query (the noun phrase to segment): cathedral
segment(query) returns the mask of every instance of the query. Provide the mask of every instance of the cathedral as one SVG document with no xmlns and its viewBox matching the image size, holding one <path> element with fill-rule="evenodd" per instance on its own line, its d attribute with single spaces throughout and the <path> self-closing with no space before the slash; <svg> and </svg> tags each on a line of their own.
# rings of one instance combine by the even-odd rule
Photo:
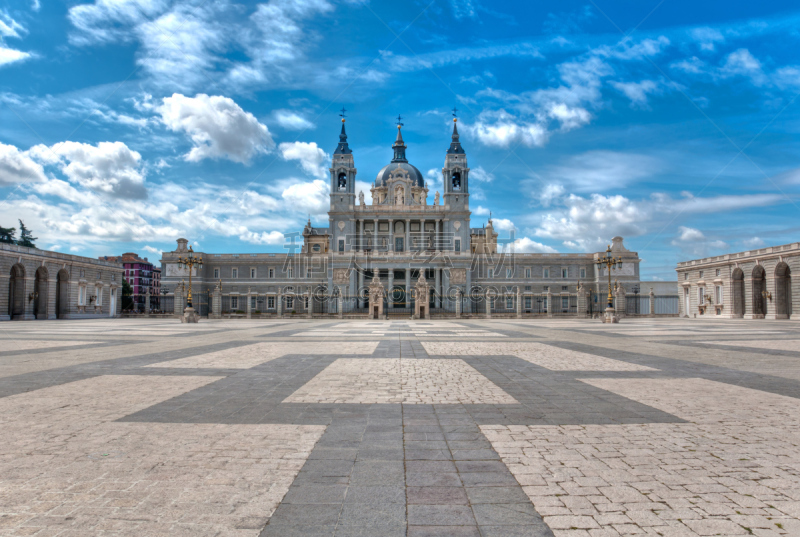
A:
<svg viewBox="0 0 800 537">
<path fill-rule="evenodd" d="M 608 269 L 594 263 L 606 252 L 541 254 L 514 252 L 511 241 L 499 240 L 491 219 L 473 228 L 470 209 L 470 170 L 455 118 L 442 169 L 443 191 L 433 193 L 433 204 L 428 203 L 430 191 L 419 169 L 409 162 L 399 122 L 390 160 L 371 181 L 371 204 L 366 204 L 364 193 L 356 190 L 357 171 L 354 154 L 349 144 L 343 117 L 340 136 L 330 166 L 329 227 L 314 227 L 309 220 L 302 233 L 303 244 L 290 245 L 288 254 L 203 254 L 204 268 L 192 276 L 196 295 L 216 293 L 223 297 L 218 312 L 277 313 L 360 313 L 374 315 L 369 303 L 381 300 L 381 315 L 414 314 L 422 304 L 424 314 L 537 314 L 582 315 L 603 309 L 608 288 Z M 617 294 L 639 287 L 639 256 L 625 248 L 621 237 L 614 237 L 611 251 L 623 261 L 611 271 Z M 180 238 L 176 252 L 164 252 L 162 259 L 163 288 L 184 290 L 189 270 L 176 264 L 177 258 L 185 254 L 187 241 Z M 417 300 L 420 291 L 429 295 L 426 301 Z"/>
</svg>

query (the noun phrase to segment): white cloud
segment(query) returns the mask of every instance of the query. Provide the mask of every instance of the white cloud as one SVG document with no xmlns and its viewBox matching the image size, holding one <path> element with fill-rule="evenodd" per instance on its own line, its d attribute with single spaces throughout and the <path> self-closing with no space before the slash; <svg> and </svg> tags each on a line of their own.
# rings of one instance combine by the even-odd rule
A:
<svg viewBox="0 0 800 537">
<path fill-rule="evenodd" d="M 33 56 L 29 53 L 5 47 L 0 44 L 0 67 L 16 62 L 22 61 L 27 59 Z"/>
<path fill-rule="evenodd" d="M 660 36 L 655 39 L 647 38 L 635 43 L 629 38 L 624 39 L 612 47 L 603 46 L 596 49 L 596 53 L 603 56 L 626 60 L 639 60 L 657 55 L 667 48 L 670 44 L 670 40 L 664 36 Z"/>
<path fill-rule="evenodd" d="M 725 39 L 721 32 L 713 28 L 707 27 L 693 28 L 690 33 L 691 37 L 700 45 L 700 49 L 706 51 L 714 51 L 715 47 L 715 43 L 721 43 L 725 41 Z"/>
<path fill-rule="evenodd" d="M 517 253 L 557 253 L 557 250 L 540 242 L 537 242 L 527 237 L 522 237 L 524 238 L 517 239 L 511 244 L 506 247 L 507 251 L 511 250 Z"/>
<path fill-rule="evenodd" d="M 568 185 L 570 189 L 580 192 L 600 191 L 623 187 L 637 180 L 650 177 L 663 170 L 664 166 L 658 159 L 646 155 L 609 151 L 591 151 L 571 157 L 566 163 L 545 168 L 544 175 L 556 185 L 551 186 L 549 191 L 542 193 L 547 195 L 545 199 L 551 200 L 555 195 L 561 195 L 564 189 L 560 185 Z"/>
<path fill-rule="evenodd" d="M 511 231 L 516 229 L 512 221 L 508 219 L 498 218 L 493 218 L 492 220 L 493 226 L 495 230 L 502 231 Z"/>
<path fill-rule="evenodd" d="M 70 33 L 69 39 L 71 43 L 78 45 L 113 42 L 118 40 L 129 41 L 133 36 L 126 31 L 129 27 L 143 22 L 157 15 L 165 10 L 169 3 L 165 0 L 97 0 L 93 3 L 77 5 L 69 9 L 68 18 L 72 24 L 78 31 Z"/>
<path fill-rule="evenodd" d="M 240 240 L 253 244 L 268 245 L 283 245 L 286 241 L 285 234 L 277 231 L 263 232 L 259 233 L 250 231 L 244 231 L 239 237 Z"/>
<path fill-rule="evenodd" d="M 743 240 L 742 245 L 747 248 L 763 248 L 766 244 L 764 240 L 758 237 L 751 237 L 753 238 Z"/>
<path fill-rule="evenodd" d="M 485 145 L 492 147 L 500 147 L 504 148 L 521 143 L 529 147 L 537 147 L 545 144 L 548 137 L 546 129 L 538 124 L 530 122 L 519 122 L 518 119 L 509 114 L 504 109 L 495 112 L 487 111 L 480 114 L 478 120 L 472 124 L 462 124 L 462 129 Z"/>
<path fill-rule="evenodd" d="M 159 257 L 163 254 L 163 250 L 158 248 L 147 245 L 146 245 L 141 249 L 143 250 L 159 256 Z"/>
<path fill-rule="evenodd" d="M 720 75 L 724 78 L 738 76 L 749 77 L 755 86 L 760 86 L 766 83 L 766 78 L 762 70 L 761 62 L 750 53 L 748 49 L 740 48 L 727 56 L 725 63 L 719 70 Z"/>
<path fill-rule="evenodd" d="M 269 152 L 275 145 L 267 127 L 259 122 L 251 113 L 246 112 L 231 99 L 223 96 L 209 96 L 201 93 L 192 98 L 177 93 L 163 99 L 163 104 L 156 108 L 161 115 L 162 122 L 174 132 L 185 132 L 192 140 L 194 147 L 184 157 L 187 161 L 197 162 L 206 158 L 226 158 L 235 162 L 248 163 L 256 155 Z"/>
<path fill-rule="evenodd" d="M 279 145 L 279 149 L 282 155 L 285 160 L 294 160 L 298 161 L 302 169 L 311 176 L 322 179 L 328 175 L 326 163 L 330 160 L 328 155 L 314 142 L 284 142 Z"/>
<path fill-rule="evenodd" d="M 706 69 L 706 63 L 695 56 L 693 57 L 670 64 L 671 68 L 683 71 L 687 73 L 696 74 L 703 73 Z"/>
<path fill-rule="evenodd" d="M 487 216 L 490 214 L 490 210 L 487 208 L 480 206 L 478 206 L 478 207 L 472 210 L 472 214 L 480 216 Z"/>
<path fill-rule="evenodd" d="M 696 241 L 705 240 L 705 236 L 700 230 L 688 227 L 683 226 L 679 226 L 679 235 L 676 240 L 684 242 L 691 242 Z"/>
<path fill-rule="evenodd" d="M 645 107 L 647 104 L 647 98 L 648 94 L 655 95 L 663 93 L 663 84 L 659 82 L 651 80 L 643 80 L 638 82 L 618 82 L 614 81 L 610 82 L 613 87 L 625 95 L 631 102 L 631 107 Z"/>
<path fill-rule="evenodd" d="M 549 183 L 543 188 L 539 195 L 540 204 L 544 207 L 549 207 L 553 202 L 561 197 L 566 191 L 563 185 L 555 183 Z"/>
<path fill-rule="evenodd" d="M 330 204 L 329 196 L 330 192 L 327 181 L 319 180 L 315 180 L 310 183 L 297 183 L 286 188 L 282 194 L 283 199 L 288 203 L 288 207 L 296 211 L 318 215 L 326 214 Z"/>
<path fill-rule="evenodd" d="M 303 130 L 314 129 L 315 125 L 297 113 L 289 110 L 276 110 L 273 114 L 278 124 L 285 129 L 290 130 Z"/>
<path fill-rule="evenodd" d="M 75 142 L 59 142 L 49 148 L 43 145 L 37 145 L 29 150 L 29 154 L 39 161 L 58 166 L 62 173 L 72 182 L 93 191 L 115 197 L 141 199 L 147 197 L 141 155 L 121 142 L 100 142 L 96 146 Z"/>
<path fill-rule="evenodd" d="M 20 24 L 5 12 L 0 10 L 0 39 L 9 37 L 18 38 L 23 34 L 27 33 L 25 27 Z"/>
<path fill-rule="evenodd" d="M 481 182 L 492 182 L 494 179 L 494 174 L 488 172 L 480 166 L 476 167 L 471 169 L 469 174 L 471 179 Z"/>
<path fill-rule="evenodd" d="M 26 152 L 22 152 L 12 145 L 7 145 L 0 143 L 0 186 L 11 186 L 23 183 L 36 182 L 43 182 L 47 180 L 42 166 L 31 158 Z"/>
</svg>

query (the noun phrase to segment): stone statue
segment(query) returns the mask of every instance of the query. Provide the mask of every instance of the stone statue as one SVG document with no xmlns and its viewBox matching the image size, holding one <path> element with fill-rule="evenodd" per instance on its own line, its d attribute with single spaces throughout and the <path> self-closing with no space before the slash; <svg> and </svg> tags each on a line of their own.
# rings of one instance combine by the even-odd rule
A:
<svg viewBox="0 0 800 537">
<path fill-rule="evenodd" d="M 437 205 L 437 207 L 440 203 L 440 194 L 437 190 L 435 193 L 434 201 L 434 205 Z"/>
<path fill-rule="evenodd" d="M 365 202 L 364 195 L 363 191 L 360 191 L 359 194 L 359 203 L 361 207 L 365 206 Z"/>
</svg>

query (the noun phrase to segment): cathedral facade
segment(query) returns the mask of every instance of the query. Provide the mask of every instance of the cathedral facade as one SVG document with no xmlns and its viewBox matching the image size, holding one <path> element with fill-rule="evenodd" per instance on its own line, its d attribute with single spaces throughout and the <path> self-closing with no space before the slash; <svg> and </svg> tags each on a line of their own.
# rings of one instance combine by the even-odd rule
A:
<svg viewBox="0 0 800 537">
<path fill-rule="evenodd" d="M 385 313 L 413 313 L 416 301 L 427 306 L 429 313 L 491 314 L 496 313 L 535 314 L 540 313 L 581 315 L 604 309 L 608 286 L 608 271 L 594 262 L 607 252 L 577 253 L 514 253 L 513 242 L 498 236 L 491 219 L 479 226 L 473 224 L 470 208 L 470 171 L 466 152 L 460 142 L 456 119 L 442 169 L 443 191 L 431 194 L 421 172 L 408 161 L 401 125 L 398 125 L 390 162 L 378 171 L 371 186 L 371 203 L 366 203 L 364 193 L 356 190 L 357 169 L 343 123 L 330 168 L 330 203 L 328 228 L 314 227 L 309 220 L 302 233 L 303 242 L 290 245 L 287 254 L 202 254 L 205 267 L 193 275 L 194 292 L 200 296 L 216 293 L 222 296 L 221 312 L 274 313 L 326 313 L 343 308 L 345 313 L 369 313 L 370 285 L 382 284 Z M 639 290 L 639 256 L 625 248 L 621 237 L 614 237 L 611 251 L 623 261 L 611 272 L 617 296 Z M 177 251 L 162 254 L 162 286 L 182 293 L 188 280 L 188 268 L 178 266 L 177 257 L 186 254 L 186 240 L 180 239 Z M 421 283 L 429 295 L 427 300 L 416 299 Z"/>
</svg>

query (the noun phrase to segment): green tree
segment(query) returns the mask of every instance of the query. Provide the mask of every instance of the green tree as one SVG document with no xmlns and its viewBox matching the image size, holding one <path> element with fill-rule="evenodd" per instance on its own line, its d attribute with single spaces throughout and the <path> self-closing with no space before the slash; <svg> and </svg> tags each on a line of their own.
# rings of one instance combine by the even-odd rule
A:
<svg viewBox="0 0 800 537">
<path fill-rule="evenodd" d="M 4 243 L 15 244 L 15 240 L 14 236 L 17 228 L 5 228 L 0 225 L 0 243 Z"/>
<path fill-rule="evenodd" d="M 36 247 L 34 243 L 38 238 L 32 236 L 32 232 L 27 228 L 21 220 L 19 220 L 20 228 L 20 237 L 17 241 L 18 245 L 32 248 Z"/>
<path fill-rule="evenodd" d="M 122 301 L 121 305 L 123 311 L 127 311 L 133 309 L 133 288 L 127 280 L 123 279 L 122 284 Z"/>
</svg>

